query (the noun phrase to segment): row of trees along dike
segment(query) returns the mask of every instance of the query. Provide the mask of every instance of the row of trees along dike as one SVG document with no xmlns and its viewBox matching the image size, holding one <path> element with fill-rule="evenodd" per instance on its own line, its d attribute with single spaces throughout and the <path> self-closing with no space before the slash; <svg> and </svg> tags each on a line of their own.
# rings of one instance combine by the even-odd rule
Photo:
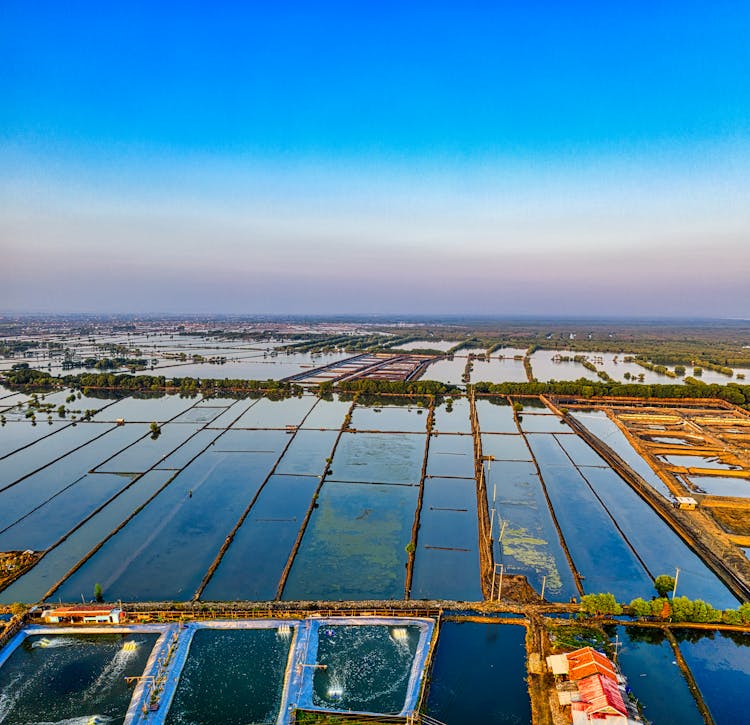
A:
<svg viewBox="0 0 750 725">
<path fill-rule="evenodd" d="M 188 394 L 206 393 L 218 391 L 237 391 L 283 397 L 301 395 L 305 389 L 294 383 L 275 380 L 224 379 L 181 377 L 170 378 L 164 376 L 103 373 L 84 373 L 55 377 L 46 372 L 19 365 L 3 373 L 0 379 L 7 387 L 46 390 L 68 388 L 83 390 L 117 390 L 129 393 L 143 393 L 171 391 Z"/>
<path fill-rule="evenodd" d="M 222 379 L 139 375 L 104 373 L 85 373 L 55 377 L 48 372 L 29 368 L 27 364 L 19 364 L 4 372 L 0 379 L 6 386 L 19 388 L 56 389 L 67 387 L 78 389 L 104 389 L 140 392 L 171 390 L 178 392 L 194 393 L 216 391 L 240 391 L 273 393 L 284 396 L 301 394 L 303 389 L 294 383 L 275 380 Z M 716 398 L 750 409 L 750 386 L 731 382 L 725 385 L 696 383 L 665 385 L 648 385 L 607 381 L 592 381 L 582 378 L 575 381 L 476 383 L 472 386 L 476 393 L 501 396 L 550 394 L 584 397 L 629 397 L 645 399 L 652 398 Z M 331 394 L 335 391 L 343 393 L 406 395 L 442 395 L 456 391 L 456 386 L 432 380 L 399 381 L 360 379 L 337 383 L 327 382 L 320 385 L 317 392 L 322 395 Z"/>
<path fill-rule="evenodd" d="M 581 598 L 579 617 L 598 617 L 628 614 L 632 617 L 654 621 L 727 624 L 732 625 L 750 625 L 750 603 L 746 602 L 735 609 L 716 609 L 711 604 L 699 599 L 693 600 L 683 596 L 669 596 L 674 592 L 675 584 L 674 578 L 668 575 L 659 575 L 653 584 L 658 594 L 649 600 L 638 597 L 626 605 L 619 603 L 612 593 L 585 594 Z"/>
<path fill-rule="evenodd" d="M 620 383 L 613 381 L 592 381 L 583 378 L 573 381 L 528 382 L 524 383 L 510 382 L 500 383 L 478 382 L 473 385 L 475 393 L 501 396 L 531 394 L 567 395 L 581 397 L 629 397 L 646 399 L 651 398 L 714 398 L 723 400 L 750 410 L 750 386 L 730 382 L 725 385 L 696 383 L 656 385 L 648 385 L 632 383 Z"/>
</svg>

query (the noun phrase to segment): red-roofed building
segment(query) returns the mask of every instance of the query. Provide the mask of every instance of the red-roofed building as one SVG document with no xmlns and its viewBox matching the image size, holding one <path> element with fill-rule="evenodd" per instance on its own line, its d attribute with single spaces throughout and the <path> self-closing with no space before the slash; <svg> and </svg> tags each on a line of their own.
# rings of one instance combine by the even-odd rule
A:
<svg viewBox="0 0 750 725">
<path fill-rule="evenodd" d="M 586 678 L 578 682 L 578 688 L 581 700 L 572 705 L 573 709 L 581 709 L 588 715 L 611 715 L 627 717 L 627 710 L 620 690 L 616 682 L 606 677 L 597 674 Z"/>
<path fill-rule="evenodd" d="M 548 656 L 547 661 L 550 670 L 556 675 L 567 675 L 565 682 L 559 682 L 557 687 L 560 704 L 564 706 L 570 706 L 573 725 L 635 725 L 642 721 L 636 718 L 635 711 L 629 712 L 623 696 L 624 680 L 619 674 L 615 666 L 607 657 L 590 647 L 585 647 L 570 653 Z"/>
<path fill-rule="evenodd" d="M 566 655 L 569 663 L 569 670 L 568 675 L 571 680 L 580 680 L 595 674 L 601 675 L 617 683 L 617 674 L 613 665 L 607 657 L 590 647 L 586 647 L 575 651 Z"/>
<path fill-rule="evenodd" d="M 106 623 L 119 624 L 124 617 L 122 609 L 99 605 L 83 605 L 64 606 L 42 611 L 42 619 L 47 623 Z"/>
</svg>

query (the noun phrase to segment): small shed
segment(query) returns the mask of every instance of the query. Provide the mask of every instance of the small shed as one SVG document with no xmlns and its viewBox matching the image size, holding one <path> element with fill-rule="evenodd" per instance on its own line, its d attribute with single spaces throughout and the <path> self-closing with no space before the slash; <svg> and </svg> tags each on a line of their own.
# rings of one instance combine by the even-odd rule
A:
<svg viewBox="0 0 750 725">
<path fill-rule="evenodd" d="M 677 508 L 685 510 L 693 510 L 698 507 L 698 503 L 696 499 L 692 497 L 676 497 L 676 504 Z"/>
</svg>

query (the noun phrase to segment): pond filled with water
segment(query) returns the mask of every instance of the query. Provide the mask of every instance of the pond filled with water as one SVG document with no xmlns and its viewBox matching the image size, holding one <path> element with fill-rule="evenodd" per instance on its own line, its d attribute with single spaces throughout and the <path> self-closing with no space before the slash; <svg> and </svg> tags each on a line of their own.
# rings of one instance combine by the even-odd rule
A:
<svg viewBox="0 0 750 725">
<path fill-rule="evenodd" d="M 318 633 L 317 663 L 325 665 L 325 669 L 316 669 L 313 678 L 312 701 L 315 707 L 345 711 L 383 713 L 398 713 L 404 708 L 412 665 L 420 636 L 419 626 L 337 625 L 321 623 Z"/>
<path fill-rule="evenodd" d="M 676 661 L 673 649 L 663 632 L 659 629 L 617 626 L 607 629 L 612 640 L 617 636 L 622 646 L 618 650 L 617 662 L 622 672 L 628 680 L 628 685 L 641 704 L 645 717 L 654 725 L 671 725 L 676 722 L 682 725 L 704 725 L 704 720 Z"/>
<path fill-rule="evenodd" d="M 28 572 L 0 593 L 0 603 L 25 602 L 34 602 L 40 600 L 53 584 L 130 514 L 137 507 L 141 505 L 161 487 L 167 482 L 172 473 L 160 471 L 151 471 L 140 478 L 103 509 L 89 520 L 46 555 Z M 90 597 L 93 591 L 87 589 L 85 593 Z"/>
<path fill-rule="evenodd" d="M 282 573 L 290 556 L 300 528 L 319 482 L 318 477 L 273 475 L 269 478 L 201 596 L 202 600 L 269 600 L 275 598 Z"/>
<path fill-rule="evenodd" d="M 0 528 L 4 529 L 55 497 L 63 495 L 72 487 L 77 487 L 87 474 L 110 455 L 140 437 L 143 433 L 128 426 L 112 429 L 104 429 L 105 434 L 67 455 L 60 454 L 57 461 L 26 477 L 0 491 Z M 79 488 L 83 497 L 90 495 L 97 498 L 97 492 L 89 486 Z M 98 480 L 92 477 L 88 483 Z"/>
<path fill-rule="evenodd" d="M 320 599 L 339 600 L 372 599 L 402 599 L 404 595 L 405 569 L 408 556 L 405 548 L 411 539 L 411 530 L 418 497 L 418 487 L 331 482 L 324 484 L 290 573 L 283 595 L 286 600 Z"/>
<path fill-rule="evenodd" d="M 438 350 L 445 352 L 458 344 L 458 341 L 433 340 L 427 339 L 429 340 L 418 340 L 405 343 L 393 348 L 393 350 L 417 350 L 421 349 Z"/>
<path fill-rule="evenodd" d="M 0 490 L 23 477 L 56 461 L 61 465 L 71 465 L 72 455 L 78 454 L 94 460 L 98 454 L 102 456 L 82 471 L 87 471 L 109 455 L 119 450 L 116 443 L 109 444 L 111 440 L 120 438 L 124 434 L 114 430 L 115 426 L 108 424 L 84 423 L 74 426 L 70 426 L 23 449 L 17 451 L 0 460 Z M 91 443 L 100 437 L 105 437 L 109 432 L 110 436 L 106 442 L 100 442 L 95 446 Z M 131 444 L 139 436 L 134 436 L 120 447 Z M 83 452 L 74 450 L 88 445 L 92 445 Z M 143 435 L 146 431 L 141 430 L 138 435 Z M 64 463 L 64 456 L 68 459 L 68 464 Z"/>
<path fill-rule="evenodd" d="M 415 407 L 370 407 L 356 406 L 353 413 L 350 428 L 359 430 L 416 432 L 414 433 L 425 432 L 426 428 L 427 413 L 426 409 Z"/>
<path fill-rule="evenodd" d="M 331 467 L 330 478 L 337 481 L 344 481 L 394 483 L 417 485 L 420 480 L 425 451 L 426 434 L 405 434 L 401 435 L 369 433 L 355 433 L 345 432 L 341 437 Z"/>
<path fill-rule="evenodd" d="M 70 425 L 70 421 L 58 420 L 50 424 L 45 421 L 34 424 L 30 421 L 25 420 L 21 421 L 9 421 L 4 424 L 0 425 L 0 459 L 21 448 L 31 444 L 46 436 L 56 433 L 65 426 Z"/>
<path fill-rule="evenodd" d="M 522 360 L 515 359 L 512 357 L 498 358 L 494 356 L 489 361 L 475 359 L 473 362 L 473 369 L 471 373 L 471 378 L 472 382 L 488 382 L 492 383 L 511 382 L 527 382 L 527 376 L 525 367 Z"/>
<path fill-rule="evenodd" d="M 670 491 L 643 457 L 634 449 L 625 435 L 617 426 L 603 411 L 577 411 L 572 414 L 574 418 L 580 422 L 594 435 L 612 449 L 655 490 L 667 498 L 672 499 Z"/>
<path fill-rule="evenodd" d="M 182 672 L 166 721 L 167 725 L 185 725 L 197 723 L 204 725 L 244 725 L 249 722 L 258 723 L 273 723 L 277 717 L 281 703 L 284 675 L 289 652 L 290 638 L 279 636 L 277 629 L 235 629 L 231 630 L 200 628 L 193 634 L 188 657 Z"/>
<path fill-rule="evenodd" d="M 558 521 L 576 567 L 585 578 L 583 585 L 587 592 L 612 592 L 618 600 L 629 601 L 634 597 L 649 595 L 652 589 L 652 580 L 618 531 L 609 515 L 553 436 L 548 434 L 530 434 L 528 439 L 539 466 Z"/>
<path fill-rule="evenodd" d="M 167 488 L 97 552 L 87 563 L 62 585 L 60 595 L 68 601 L 76 600 L 80 591 L 91 591 L 95 582 L 101 583 L 106 597 L 128 601 L 173 599 L 183 601 L 191 597 L 227 535 L 263 482 L 277 458 L 277 453 L 228 453 L 217 451 L 207 451 L 179 474 Z"/>
<path fill-rule="evenodd" d="M 584 367 L 581 363 L 575 362 L 571 359 L 577 354 L 570 351 L 538 350 L 532 354 L 530 361 L 534 378 L 540 381 L 545 382 L 552 380 L 576 380 L 582 378 L 597 382 L 599 379 L 596 373 Z M 570 361 L 558 361 L 553 358 L 559 357 L 571 357 Z"/>
<path fill-rule="evenodd" d="M 95 420 L 114 421 L 121 418 L 126 422 L 140 422 L 149 423 L 153 421 L 160 423 L 170 420 L 184 412 L 200 401 L 201 396 L 185 397 L 177 395 L 163 395 L 152 397 L 131 397 L 125 398 L 115 403 L 96 415 Z"/>
<path fill-rule="evenodd" d="M 200 426 L 192 424 L 176 423 L 167 423 L 160 427 L 158 437 L 151 434 L 145 425 L 141 430 L 143 437 L 132 445 L 98 466 L 95 472 L 102 473 L 141 473 L 158 464 L 193 436 L 200 430 Z"/>
<path fill-rule="evenodd" d="M 474 479 L 453 479 L 427 478 L 425 482 L 412 584 L 411 597 L 415 599 L 445 599 L 471 601 L 482 600 L 479 565 L 476 487 Z"/>
<path fill-rule="evenodd" d="M 441 627 L 427 699 L 426 713 L 448 725 L 464 725 L 468 723 L 479 723 L 511 725 L 530 725 L 531 711 L 526 681 L 525 627 L 519 625 L 462 623 L 445 622 Z"/>
<path fill-rule="evenodd" d="M 529 433 L 570 433 L 570 429 L 562 419 L 553 414 L 534 414 L 524 413 L 519 415 L 519 421 L 523 431 Z"/>
<path fill-rule="evenodd" d="M 63 535 L 118 492 L 130 484 L 133 477 L 108 474 L 86 474 L 42 504 L 26 513 L 0 530 L 0 551 L 31 549 L 37 551 L 45 550 Z"/>
<path fill-rule="evenodd" d="M 495 461 L 487 469 L 487 504 L 490 514 L 494 506 L 495 514 L 493 545 L 495 561 L 504 564 L 508 573 L 525 575 L 531 585 L 537 592 L 541 591 L 543 579 L 546 575 L 545 598 L 551 601 L 567 601 L 578 594 L 570 568 L 558 535 L 535 467 L 532 462 L 505 462 Z M 502 531 L 502 542 L 497 540 Z"/>
<path fill-rule="evenodd" d="M 432 380 L 441 382 L 452 385 L 463 386 L 462 377 L 464 373 L 466 365 L 466 358 L 457 357 L 452 359 L 441 359 L 430 364 L 422 376 L 423 380 Z"/>
<path fill-rule="evenodd" d="M 300 425 L 307 414 L 311 411 L 317 400 L 314 396 L 304 396 L 300 397 L 294 397 L 276 401 L 265 398 L 258 401 L 231 426 L 235 429 L 246 428 L 282 428 Z"/>
<path fill-rule="evenodd" d="M 705 633 L 687 629 L 674 631 L 684 658 L 693 675 L 717 725 L 734 725 L 747 721 L 747 714 L 750 709 L 750 634 L 742 632 L 717 632 Z"/>
<path fill-rule="evenodd" d="M 688 479 L 693 488 L 698 492 L 705 493 L 714 496 L 737 497 L 745 498 L 750 497 L 750 479 L 738 477 L 706 476 L 698 476 L 690 475 Z"/>
<path fill-rule="evenodd" d="M 585 470 L 586 479 L 617 522 L 620 529 L 637 552 L 653 578 L 663 574 L 672 574 L 676 568 L 680 568 L 679 581 L 681 593 L 693 599 L 704 599 L 719 608 L 737 607 L 737 600 L 706 565 L 634 490 L 611 469 L 597 469 Z"/>
<path fill-rule="evenodd" d="M 484 434 L 481 436 L 482 444 L 482 453 L 485 457 L 490 456 L 500 461 L 505 460 L 513 461 L 511 460 L 531 461 L 532 457 L 527 446 L 523 436 L 519 434 Z M 486 468 L 491 468 L 494 462 L 491 461 L 486 464 Z"/>
<path fill-rule="evenodd" d="M 433 430 L 440 433 L 460 433 L 471 434 L 470 411 L 468 399 L 459 397 L 451 399 L 450 410 L 446 402 L 434 408 L 434 415 Z"/>
<path fill-rule="evenodd" d="M 741 470 L 740 466 L 725 463 L 714 457 L 691 455 L 665 455 L 657 457 L 671 465 L 689 468 L 707 468 L 719 470 Z"/>
<path fill-rule="evenodd" d="M 483 399 L 477 399 L 476 404 L 477 414 L 480 428 L 483 433 L 518 433 L 513 413 L 513 409 L 505 399 L 495 399 L 491 400 Z"/>
<path fill-rule="evenodd" d="M 27 637 L 0 669 L 0 721 L 8 724 L 87 723 L 98 717 L 98 722 L 122 723 L 132 695 L 132 686 L 125 683 L 124 676 L 141 676 L 157 635 L 141 633 L 124 635 L 52 635 Z"/>
<path fill-rule="evenodd" d="M 333 400 L 319 399 L 318 402 L 302 423 L 302 428 L 307 429 L 334 429 L 338 430 L 341 426 L 345 417 L 351 406 L 351 402 L 339 400 L 338 396 L 333 396 Z"/>
<path fill-rule="evenodd" d="M 451 476 L 474 479 L 474 449 L 472 436 L 462 435 L 445 434 L 431 436 L 430 440 L 426 472 L 427 476 L 436 476 L 440 477 Z"/>
</svg>

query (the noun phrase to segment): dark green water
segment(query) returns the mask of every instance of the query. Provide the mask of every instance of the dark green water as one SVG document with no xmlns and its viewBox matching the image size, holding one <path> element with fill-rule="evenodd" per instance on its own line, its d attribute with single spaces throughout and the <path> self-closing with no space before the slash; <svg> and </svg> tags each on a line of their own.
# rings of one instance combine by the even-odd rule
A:
<svg viewBox="0 0 750 725">
<path fill-rule="evenodd" d="M 246 725 L 250 723 L 273 723 L 277 715 L 281 700 L 283 681 L 291 638 L 278 638 L 276 629 L 219 630 L 215 629 L 199 629 L 194 635 L 186 663 L 166 720 L 169 725 Z"/>
<path fill-rule="evenodd" d="M 411 538 L 411 530 L 418 494 L 417 486 L 400 486 L 328 482 L 323 487 L 291 570 L 283 595 L 286 600 L 311 599 L 345 600 L 350 599 L 402 599 L 404 595 L 406 561 L 408 556 L 405 549 Z"/>
<path fill-rule="evenodd" d="M 327 666 L 326 670 L 316 669 L 313 680 L 313 704 L 318 707 L 365 712 L 398 713 L 404 706 L 412 663 L 419 639 L 419 628 L 414 626 L 390 627 L 381 625 L 329 626 L 323 624 L 320 629 L 317 662 Z"/>
<path fill-rule="evenodd" d="M 26 639 L 0 670 L 0 720 L 4 725 L 59 722 L 63 721 L 68 725 L 88 723 L 93 716 L 99 716 L 103 722 L 122 723 L 134 689 L 124 681 L 124 677 L 141 675 L 157 637 L 155 634 L 34 636 Z M 138 646 L 132 651 L 122 650 L 125 642 L 135 642 Z"/>
<path fill-rule="evenodd" d="M 530 703 L 525 680 L 525 628 L 517 625 L 490 625 L 470 623 L 446 623 L 441 627 L 427 700 L 427 714 L 449 725 L 465 725 L 472 723 L 519 725 L 531 723 Z"/>
</svg>

